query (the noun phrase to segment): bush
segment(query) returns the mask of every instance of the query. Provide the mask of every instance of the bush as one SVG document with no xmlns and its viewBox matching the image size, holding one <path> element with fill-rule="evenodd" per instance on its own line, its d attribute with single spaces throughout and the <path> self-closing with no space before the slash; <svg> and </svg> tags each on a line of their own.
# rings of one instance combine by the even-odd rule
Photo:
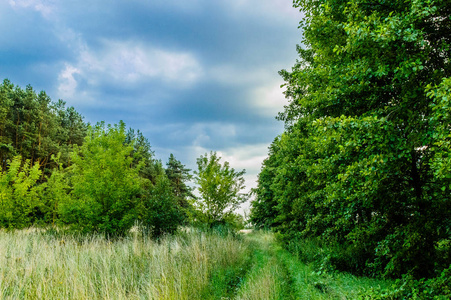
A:
<svg viewBox="0 0 451 300">
<path fill-rule="evenodd" d="M 368 258 L 365 254 L 365 250 L 360 248 L 359 245 L 355 245 L 347 243 L 340 243 L 336 241 L 324 241 L 317 237 L 309 238 L 302 238 L 298 237 L 289 240 L 286 244 L 287 249 L 305 263 L 313 265 L 316 270 L 321 273 L 326 272 L 334 272 L 336 271 L 349 272 L 360 275 L 367 275 L 371 276 L 376 275 L 368 273 L 368 270 L 364 267 Z M 279 240 L 283 237 L 279 234 L 277 236 Z"/>
<path fill-rule="evenodd" d="M 22 165 L 22 156 L 16 156 L 13 160 L 9 162 L 9 170 L 4 172 L 0 172 L 0 228 L 24 228 L 32 225 L 38 215 L 40 215 L 41 205 L 38 195 L 37 181 L 40 177 L 41 173 L 38 162 L 30 167 L 30 161 L 26 160 Z"/>
<path fill-rule="evenodd" d="M 139 212 L 142 225 L 144 228 L 145 232 L 157 238 L 167 233 L 170 234 L 174 233 L 183 220 L 183 215 L 178 206 L 175 198 L 172 192 L 172 184 L 166 176 L 161 175 L 157 177 L 155 185 L 151 186 L 148 191 L 146 196 L 142 200 L 140 204 Z"/>
<path fill-rule="evenodd" d="M 437 277 L 426 280 L 426 279 L 415 280 L 411 275 L 405 275 L 400 279 L 396 280 L 395 284 L 388 290 L 382 291 L 374 288 L 371 292 L 360 296 L 360 299 L 389 299 L 393 300 L 400 299 L 451 299 L 451 265 L 449 268 L 444 270 Z"/>
<path fill-rule="evenodd" d="M 133 225 L 137 218 L 136 208 L 137 200 L 141 195 L 144 181 L 139 175 L 139 165 L 134 168 L 132 155 L 133 147 L 132 143 L 125 143 L 126 136 L 125 125 L 122 121 L 119 125 L 105 127 L 105 123 L 100 123 L 89 131 L 84 143 L 80 148 L 76 147 L 72 157 L 73 164 L 69 173 L 72 190 L 70 196 L 60 207 L 61 218 L 64 223 L 70 224 L 73 230 L 85 233 L 98 232 L 110 236 L 124 235 Z"/>
</svg>

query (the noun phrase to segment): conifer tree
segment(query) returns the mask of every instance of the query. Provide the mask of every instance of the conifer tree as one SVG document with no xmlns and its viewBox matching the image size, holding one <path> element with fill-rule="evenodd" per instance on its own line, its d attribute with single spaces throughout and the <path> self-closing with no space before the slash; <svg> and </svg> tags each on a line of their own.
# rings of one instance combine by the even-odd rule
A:
<svg viewBox="0 0 451 300">
<path fill-rule="evenodd" d="M 177 200 L 179 206 L 184 209 L 189 209 L 191 206 L 189 202 L 189 199 L 193 198 L 192 189 L 187 183 L 191 180 L 193 176 L 190 173 L 191 170 L 185 167 L 180 161 L 176 159 L 174 155 L 171 153 L 167 162 L 166 165 L 167 166 L 165 171 L 167 176 L 171 183 L 173 193 Z"/>
</svg>

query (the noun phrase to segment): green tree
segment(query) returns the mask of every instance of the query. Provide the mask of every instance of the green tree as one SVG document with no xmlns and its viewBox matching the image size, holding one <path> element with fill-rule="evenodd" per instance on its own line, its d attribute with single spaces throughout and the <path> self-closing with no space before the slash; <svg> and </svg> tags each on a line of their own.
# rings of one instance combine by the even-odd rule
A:
<svg viewBox="0 0 451 300">
<path fill-rule="evenodd" d="M 451 118 L 451 78 L 445 78 L 440 84 L 433 87 L 428 85 L 428 95 L 434 102 L 431 104 L 433 113 L 430 121 L 431 125 L 434 129 L 432 146 L 434 154 L 432 162 L 432 168 L 436 177 L 442 179 L 451 178 L 451 157 L 449 154 L 449 149 L 451 149 L 451 134 L 450 130 Z M 442 185 L 442 190 L 446 191 L 451 188 L 451 186 Z"/>
<path fill-rule="evenodd" d="M 449 88 L 451 45 L 451 2 L 447 0 L 377 1 L 295 0 L 293 4 L 302 11 L 305 17 L 300 26 L 303 31 L 302 47 L 298 47 L 300 58 L 290 72 L 283 69 L 280 73 L 286 82 L 286 96 L 290 102 L 278 117 L 285 122 L 286 130 L 275 143 L 273 152 L 262 170 L 255 207 L 265 207 L 259 212 L 274 208 L 277 214 L 273 224 L 288 243 L 304 237 L 320 237 L 324 242 L 347 247 L 349 263 L 342 257 L 334 258 L 338 267 L 363 273 L 397 276 L 408 271 L 417 276 L 431 276 L 439 256 L 436 245 L 451 238 L 451 207 L 448 194 L 451 179 L 448 174 L 450 152 L 449 141 Z M 440 268 L 444 267 L 451 262 L 447 260 Z"/>
<path fill-rule="evenodd" d="M 132 154 L 134 158 L 133 163 L 134 167 L 140 165 L 139 172 L 141 177 L 150 180 L 154 184 L 156 183 L 157 177 L 161 175 L 162 170 L 161 166 L 161 162 L 154 158 L 154 153 L 151 149 L 150 143 L 146 137 L 138 130 L 136 133 L 133 129 L 129 129 L 126 138 L 125 143 L 133 144 L 133 149 Z"/>
<path fill-rule="evenodd" d="M 278 145 L 281 141 L 277 137 L 270 146 L 269 151 L 269 157 L 264 160 L 261 171 L 258 176 L 258 187 L 252 191 L 254 192 L 255 198 L 251 203 L 250 223 L 257 228 L 267 228 L 276 226 L 275 220 L 278 214 L 276 197 L 274 197 L 273 184 L 276 174 L 276 170 L 279 162 L 276 159 L 276 154 L 278 150 Z"/>
<path fill-rule="evenodd" d="M 51 174 L 46 181 L 40 184 L 38 190 L 42 205 L 40 223 L 56 225 L 60 221 L 59 208 L 60 205 L 70 201 L 70 194 L 71 188 L 69 184 L 69 178 L 68 174 L 71 168 L 64 168 L 63 164 L 60 159 L 61 153 L 56 156 L 52 156 L 52 161 L 56 163 L 59 167 L 52 169 Z"/>
<path fill-rule="evenodd" d="M 12 141 L 7 131 L 11 126 L 12 121 L 10 117 L 10 113 L 13 102 L 10 96 L 13 90 L 13 86 L 7 79 L 0 86 L 0 171 L 6 171 L 7 164 L 7 159 L 11 157 L 13 152 Z"/>
<path fill-rule="evenodd" d="M 7 169 L 6 161 L 20 154 L 23 160 L 30 159 L 31 164 L 38 162 L 42 171 L 41 181 L 45 180 L 45 175 L 50 175 L 50 170 L 57 166 L 51 159 L 51 156 L 61 152 L 61 161 L 67 164 L 70 150 L 74 144 L 81 145 L 85 136 L 87 127 L 81 115 L 72 107 L 66 109 L 64 101 L 53 103 L 45 92 L 36 93 L 31 86 L 27 86 L 25 90 L 12 84 L 9 80 L 4 80 L 0 87 L 0 164 L 3 172 Z"/>
<path fill-rule="evenodd" d="M 210 226 L 225 223 L 227 216 L 233 213 L 235 209 L 247 199 L 247 195 L 241 192 L 244 188 L 244 179 L 245 169 L 238 172 L 231 168 L 228 162 L 220 163 L 221 157 L 218 157 L 216 152 L 211 152 L 208 157 L 208 154 L 202 155 L 197 160 L 198 170 L 193 173 L 196 175 L 195 179 L 201 198 L 195 200 L 195 206 L 199 212 L 198 218 L 203 222 Z"/>
<path fill-rule="evenodd" d="M 171 181 L 163 174 L 156 177 L 155 183 L 146 189 L 147 193 L 141 200 L 139 209 L 140 217 L 144 230 L 156 238 L 160 237 L 165 234 L 173 234 L 182 223 L 183 219 L 183 213 L 178 205 L 176 196 L 174 196 Z"/>
<path fill-rule="evenodd" d="M 27 159 L 22 166 L 22 157 L 16 156 L 9 164 L 9 171 L 0 172 L 0 228 L 22 228 L 30 226 L 36 221 L 34 211 L 41 209 L 41 204 L 38 195 L 37 187 L 36 183 L 42 173 L 37 162 L 32 167 Z"/>
<path fill-rule="evenodd" d="M 166 165 L 167 166 L 165 171 L 168 179 L 170 180 L 173 193 L 175 197 L 180 208 L 186 211 L 192 209 L 192 207 L 189 201 L 195 196 L 192 193 L 192 188 L 186 184 L 194 177 L 190 173 L 191 170 L 185 167 L 180 161 L 176 159 L 174 155 L 171 153 L 167 162 Z"/>
<path fill-rule="evenodd" d="M 125 125 L 122 121 L 117 125 L 107 126 L 102 122 L 89 130 L 82 147 L 75 147 L 72 159 L 73 164 L 70 171 L 71 194 L 67 201 L 60 205 L 60 210 L 63 221 L 73 226 L 77 230 L 84 232 L 100 232 L 112 236 L 125 234 L 133 225 L 137 217 L 136 207 L 146 180 L 139 176 L 139 165 L 135 167 L 133 163 L 133 144 L 125 143 L 126 138 Z"/>
</svg>

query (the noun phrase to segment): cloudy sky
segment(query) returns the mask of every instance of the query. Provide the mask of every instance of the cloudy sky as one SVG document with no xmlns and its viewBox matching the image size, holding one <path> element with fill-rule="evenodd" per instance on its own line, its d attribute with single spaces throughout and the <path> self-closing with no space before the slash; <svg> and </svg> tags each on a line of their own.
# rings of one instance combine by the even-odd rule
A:
<svg viewBox="0 0 451 300">
<path fill-rule="evenodd" d="M 0 0 L 0 79 L 7 78 L 21 87 L 31 84 L 37 91 L 44 90 L 54 101 L 62 99 L 75 108 L 91 123 L 103 120 L 110 124 L 122 120 L 130 127 L 141 130 L 149 140 L 157 157 L 166 162 L 170 152 L 193 170 L 197 156 L 215 150 L 236 169 L 247 169 L 247 187 L 254 187 L 261 164 L 274 137 L 282 132 L 283 124 L 275 120 L 277 113 L 283 109 L 285 102 L 280 86 L 283 82 L 277 72 L 282 69 L 290 69 L 296 59 L 296 46 L 301 40 L 298 24 L 301 16 L 289 0 L 24 0 Z"/>
</svg>

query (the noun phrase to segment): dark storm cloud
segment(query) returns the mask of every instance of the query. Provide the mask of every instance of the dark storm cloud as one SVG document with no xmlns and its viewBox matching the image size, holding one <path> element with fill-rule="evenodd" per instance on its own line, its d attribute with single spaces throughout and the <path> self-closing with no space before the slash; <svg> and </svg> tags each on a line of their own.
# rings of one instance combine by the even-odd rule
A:
<svg viewBox="0 0 451 300">
<path fill-rule="evenodd" d="M 1 79 L 8 78 L 16 84 L 22 85 L 31 84 L 38 89 L 51 88 L 48 83 L 56 83 L 55 76 L 57 66 L 62 60 L 70 59 L 71 55 L 66 47 L 53 37 L 55 34 L 51 25 L 41 14 L 33 10 L 16 10 L 6 3 L 0 4 L 0 28 L 2 32 L 0 36 L 0 75 Z"/>
<path fill-rule="evenodd" d="M 222 151 L 226 158 L 238 164 L 245 162 L 253 165 L 247 168 L 257 172 L 268 145 L 282 129 L 282 124 L 274 120 L 274 116 L 283 109 L 284 99 L 278 86 L 282 83 L 277 73 L 281 68 L 290 68 L 296 57 L 295 45 L 301 40 L 297 27 L 300 17 L 289 0 L 127 0 L 83 0 L 77 1 L 43 0 L 8 0 L 0 2 L 0 76 L 22 86 L 30 84 L 37 89 L 43 89 L 55 100 L 62 98 L 79 111 L 92 123 L 103 120 L 111 124 L 123 119 L 130 127 L 141 130 L 149 139 L 158 157 L 165 159 L 170 152 L 193 168 L 196 155 L 212 150 Z M 260 158 L 250 160 L 248 152 Z"/>
<path fill-rule="evenodd" d="M 287 55 L 292 55 L 296 40 L 293 34 L 296 25 L 296 21 L 287 22 L 286 16 L 277 13 L 264 15 L 258 12 L 259 1 L 247 1 L 255 4 L 252 11 L 242 11 L 237 8 L 233 8 L 230 1 L 204 1 L 186 1 L 187 4 L 180 5 L 180 1 L 168 1 L 164 4 L 159 1 L 91 1 L 87 3 L 83 1 L 70 1 L 58 11 L 68 27 L 78 29 L 89 44 L 94 46 L 102 39 L 106 38 L 119 40 L 128 39 L 136 39 L 145 40 L 156 46 L 172 49 L 188 49 L 196 53 L 206 63 L 221 63 L 233 60 L 237 63 L 248 65 L 261 64 L 263 60 L 272 60 L 284 61 Z"/>
</svg>

